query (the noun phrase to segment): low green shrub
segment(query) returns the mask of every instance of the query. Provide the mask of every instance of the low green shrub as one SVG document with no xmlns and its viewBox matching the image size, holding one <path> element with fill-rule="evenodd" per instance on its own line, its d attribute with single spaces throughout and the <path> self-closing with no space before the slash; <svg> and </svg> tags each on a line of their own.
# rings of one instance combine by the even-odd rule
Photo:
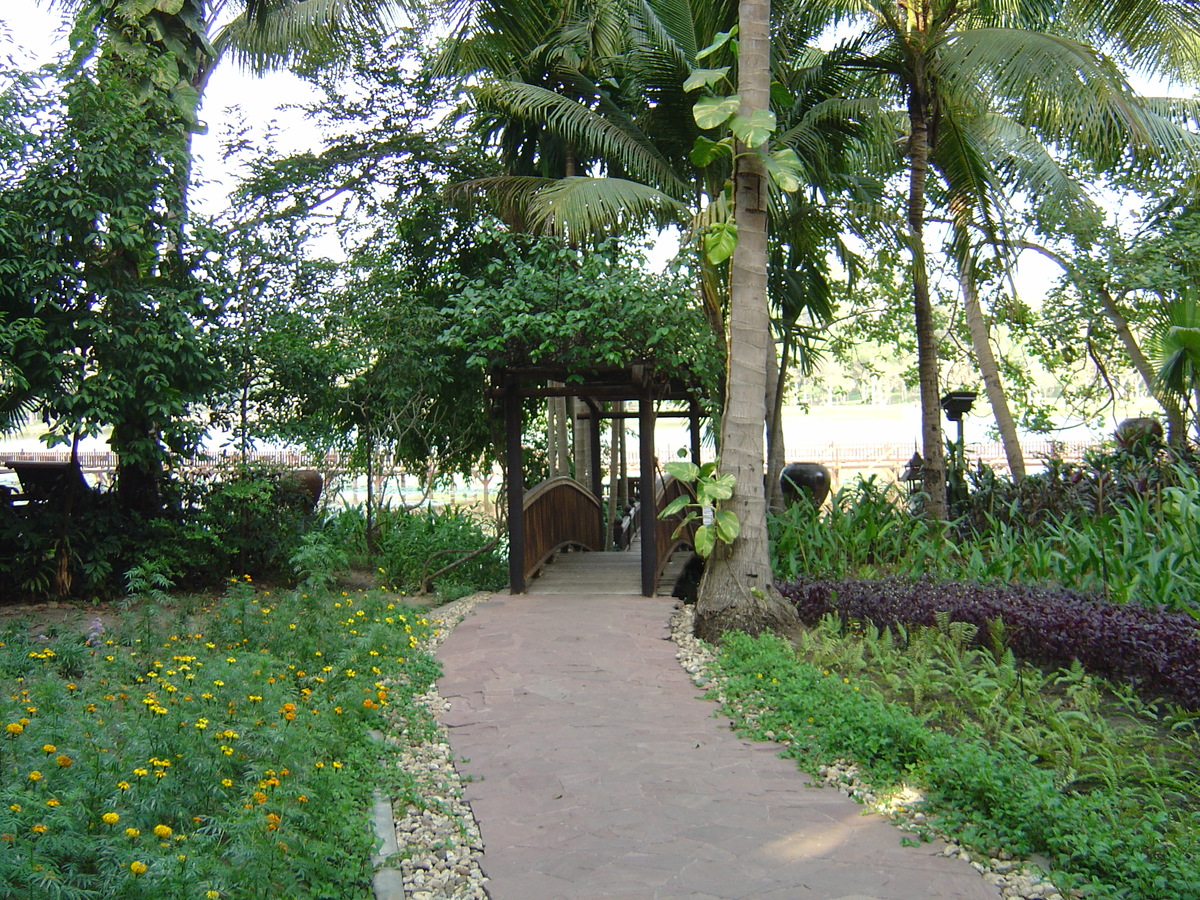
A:
<svg viewBox="0 0 1200 900">
<path fill-rule="evenodd" d="M 1042 854 L 1050 860 L 1055 881 L 1063 888 L 1083 888 L 1089 897 L 1131 900 L 1186 900 L 1200 892 L 1200 876 L 1194 866 L 1200 847 L 1199 785 L 1193 772 L 1164 756 L 1152 760 L 1144 754 L 1144 734 L 1127 740 L 1120 726 L 1106 730 L 1105 741 L 1087 743 L 1087 752 L 1107 757 L 1111 771 L 1127 777 L 1081 779 L 1064 754 L 1043 759 L 1005 730 L 997 736 L 963 715 L 962 706 L 1006 705 L 1016 692 L 997 678 L 991 689 L 945 699 L 956 706 L 957 728 L 935 729 L 937 703 L 910 706 L 915 687 L 894 658 L 903 653 L 903 642 L 877 640 L 868 649 L 835 626 L 825 643 L 840 646 L 836 657 L 823 656 L 815 646 L 804 646 L 802 660 L 781 637 L 727 635 L 718 664 L 727 711 L 743 734 L 785 740 L 785 753 L 808 772 L 839 757 L 855 760 L 878 788 L 906 783 L 924 790 L 926 810 L 938 826 L 985 855 L 1007 850 L 1021 856 Z M 1086 713 L 1048 703 L 1036 716 L 1031 707 L 1020 710 L 1029 730 L 1072 735 L 1096 728 Z M 961 636 L 931 642 L 942 647 L 943 669 L 952 669 L 967 646 Z M 919 645 L 910 658 L 914 667 L 929 659 L 931 644 L 912 631 L 907 637 Z M 988 670 L 960 657 L 964 677 L 978 680 Z M 898 703 L 889 698 L 897 680 L 909 683 Z M 882 669 L 892 674 L 875 681 L 864 674 Z M 865 665 L 834 668 L 848 657 Z M 919 680 L 937 681 L 927 670 Z M 1000 668 L 1016 666 L 1010 659 Z"/>
<path fill-rule="evenodd" d="M 370 559 L 382 582 L 397 591 L 415 593 L 421 590 L 423 576 L 431 576 L 452 562 L 462 560 L 461 564 L 434 579 L 433 586 L 441 603 L 481 590 L 499 590 L 507 581 L 507 560 L 503 542 L 495 539 L 468 510 L 448 506 L 408 510 L 386 507 L 375 513 L 374 553 L 368 553 L 364 511 L 360 508 L 351 507 L 339 511 L 325 526 L 326 532 L 334 542 L 343 542 L 351 559 L 361 565 Z"/>
</svg>

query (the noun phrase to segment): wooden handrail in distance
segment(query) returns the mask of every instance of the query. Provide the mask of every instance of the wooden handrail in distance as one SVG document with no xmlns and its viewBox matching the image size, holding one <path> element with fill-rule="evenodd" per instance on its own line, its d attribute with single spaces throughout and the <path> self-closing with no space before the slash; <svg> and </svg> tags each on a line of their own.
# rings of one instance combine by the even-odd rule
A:
<svg viewBox="0 0 1200 900">
<path fill-rule="evenodd" d="M 594 551 L 604 550 L 604 534 L 601 501 L 576 480 L 567 476 L 560 476 L 543 482 L 525 494 L 523 505 L 525 528 L 524 572 L 527 580 L 533 577 L 554 553 L 568 545 Z"/>
</svg>

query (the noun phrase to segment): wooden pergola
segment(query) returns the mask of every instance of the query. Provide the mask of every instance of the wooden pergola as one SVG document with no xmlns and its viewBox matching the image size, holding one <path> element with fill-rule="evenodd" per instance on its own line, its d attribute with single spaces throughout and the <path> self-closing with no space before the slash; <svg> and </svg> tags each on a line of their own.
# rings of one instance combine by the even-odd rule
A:
<svg viewBox="0 0 1200 900">
<path fill-rule="evenodd" d="M 627 366 L 596 369 L 581 375 L 564 367 L 546 366 L 509 367 L 493 372 L 489 396 L 503 403 L 505 427 L 505 472 L 507 499 L 510 592 L 523 593 L 526 587 L 525 555 L 526 541 L 524 470 L 522 446 L 523 401 L 528 398 L 576 397 L 588 406 L 589 437 L 591 465 L 589 490 L 598 501 L 603 495 L 599 461 L 601 456 L 601 423 L 603 419 L 636 417 L 639 422 L 641 585 L 645 597 L 655 594 L 658 558 L 655 497 L 655 403 L 666 401 L 688 404 L 687 411 L 662 414 L 689 418 L 692 461 L 699 463 L 701 410 L 694 394 L 657 372 L 652 362 L 641 362 Z M 638 401 L 637 413 L 604 411 L 605 401 Z"/>
</svg>

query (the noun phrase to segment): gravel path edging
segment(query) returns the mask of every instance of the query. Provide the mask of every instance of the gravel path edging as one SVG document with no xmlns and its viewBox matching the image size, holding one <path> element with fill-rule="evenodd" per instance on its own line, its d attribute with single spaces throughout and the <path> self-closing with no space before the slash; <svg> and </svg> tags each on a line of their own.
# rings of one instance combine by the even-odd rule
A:
<svg viewBox="0 0 1200 900">
<path fill-rule="evenodd" d="M 436 723 L 434 739 L 414 742 L 397 733 L 383 738 L 396 749 L 395 763 L 417 779 L 424 802 L 423 809 L 386 799 L 387 811 L 377 801 L 376 830 L 384 846 L 376 857 L 375 900 L 484 900 L 489 899 L 479 861 L 483 848 L 478 825 L 469 804 L 463 798 L 463 780 L 455 767 L 445 727 L 440 722 L 441 715 L 449 706 L 434 684 L 414 701 L 428 711 Z M 433 609 L 426 616 L 434 629 L 419 648 L 432 654 L 448 633 L 480 603 L 492 596 L 488 593 L 477 593 Z"/>
</svg>

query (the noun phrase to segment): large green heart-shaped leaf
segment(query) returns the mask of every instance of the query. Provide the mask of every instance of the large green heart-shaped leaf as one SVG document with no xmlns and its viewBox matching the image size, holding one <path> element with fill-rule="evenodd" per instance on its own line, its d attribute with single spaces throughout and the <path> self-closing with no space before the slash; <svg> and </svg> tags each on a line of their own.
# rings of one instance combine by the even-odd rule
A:
<svg viewBox="0 0 1200 900">
<path fill-rule="evenodd" d="M 728 43 L 738 33 L 738 27 L 736 24 L 730 31 L 718 33 L 711 44 L 697 52 L 696 59 L 698 61 L 703 59 L 715 52 Z"/>
<path fill-rule="evenodd" d="M 721 126 L 737 113 L 740 103 L 740 98 L 737 94 L 727 97 L 713 97 L 709 96 L 699 98 L 693 108 L 693 117 L 699 127 L 706 130 Z"/>
<path fill-rule="evenodd" d="M 703 234 L 705 256 L 713 265 L 717 265 L 732 257 L 737 241 L 737 226 L 733 223 L 715 223 Z"/>
<path fill-rule="evenodd" d="M 800 176 L 801 168 L 801 161 L 794 151 L 788 147 L 774 152 L 764 161 L 767 173 L 778 187 L 785 192 L 793 192 L 799 189 L 802 183 Z"/>
<path fill-rule="evenodd" d="M 702 168 L 721 157 L 732 154 L 732 141 L 728 138 L 718 141 L 713 141 L 699 134 L 697 137 L 689 157 L 691 162 L 695 165 Z"/>
<path fill-rule="evenodd" d="M 731 128 L 739 140 L 748 147 L 757 147 L 765 143 L 774 131 L 776 126 L 776 119 L 774 113 L 769 110 L 762 109 L 753 111 L 749 116 L 735 115 L 731 123 Z"/>
<path fill-rule="evenodd" d="M 720 82 L 731 71 L 729 66 L 713 69 L 696 69 L 691 72 L 683 84 L 684 91 L 689 92 L 702 87 L 710 87 Z"/>
<path fill-rule="evenodd" d="M 684 460 L 667 461 L 663 466 L 665 473 L 678 480 L 687 483 L 695 482 L 701 470 L 692 462 Z"/>
<path fill-rule="evenodd" d="M 729 510 L 720 510 L 715 514 L 714 525 L 718 538 L 728 544 L 732 544 L 740 532 L 740 524 L 735 514 Z"/>
</svg>

